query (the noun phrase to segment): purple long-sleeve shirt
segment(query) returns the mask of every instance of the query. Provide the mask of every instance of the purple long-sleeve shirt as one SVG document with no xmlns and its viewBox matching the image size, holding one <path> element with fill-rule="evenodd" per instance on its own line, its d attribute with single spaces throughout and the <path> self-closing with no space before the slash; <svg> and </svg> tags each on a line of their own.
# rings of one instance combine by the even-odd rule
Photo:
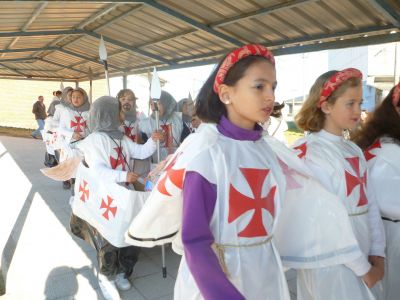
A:
<svg viewBox="0 0 400 300">
<path fill-rule="evenodd" d="M 182 237 L 186 261 L 191 272 L 202 295 L 206 299 L 246 299 L 228 279 L 224 273 L 214 252 L 211 247 L 214 241 L 214 237 L 210 228 L 210 224 L 217 198 L 217 186 L 211 183 L 197 172 L 193 171 L 188 171 L 185 176 L 183 188 L 183 214 Z M 262 128 L 257 126 L 255 130 L 249 130 L 238 127 L 224 117 L 222 117 L 217 127 L 219 133 L 229 138 L 236 140 L 256 141 L 261 138 Z"/>
</svg>

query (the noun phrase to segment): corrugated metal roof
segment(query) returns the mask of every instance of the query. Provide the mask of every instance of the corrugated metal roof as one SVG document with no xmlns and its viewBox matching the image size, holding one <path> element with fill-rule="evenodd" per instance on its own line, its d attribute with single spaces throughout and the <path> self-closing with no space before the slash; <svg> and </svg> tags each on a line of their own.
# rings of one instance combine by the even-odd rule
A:
<svg viewBox="0 0 400 300">
<path fill-rule="evenodd" d="M 246 43 L 261 43 L 271 48 L 276 55 L 396 41 L 400 40 L 400 1 L 396 0 L 182 0 L 106 1 L 2 1 L 0 8 L 0 77 L 16 76 L 22 78 L 72 79 L 77 81 L 88 80 L 90 67 L 95 78 L 104 77 L 103 67 L 98 57 L 99 38 L 102 34 L 107 46 L 110 76 L 147 72 L 153 66 L 163 69 L 167 69 L 211 63 L 229 50 Z"/>
</svg>

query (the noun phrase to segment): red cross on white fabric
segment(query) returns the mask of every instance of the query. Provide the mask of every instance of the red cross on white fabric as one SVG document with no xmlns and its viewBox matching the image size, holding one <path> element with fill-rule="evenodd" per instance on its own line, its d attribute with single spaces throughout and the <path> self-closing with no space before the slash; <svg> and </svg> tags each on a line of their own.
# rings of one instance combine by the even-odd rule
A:
<svg viewBox="0 0 400 300">
<path fill-rule="evenodd" d="M 363 175 L 360 175 L 359 157 L 353 157 L 349 158 L 345 158 L 350 164 L 352 168 L 356 174 L 356 176 L 353 175 L 346 170 L 345 169 L 345 174 L 347 193 L 347 197 L 351 194 L 355 187 L 359 185 L 360 187 L 360 194 L 359 201 L 357 205 L 357 207 L 365 205 L 368 203 L 364 188 L 365 188 L 366 182 L 366 173 L 365 171 Z"/>
<path fill-rule="evenodd" d="M 113 200 L 110 196 L 107 195 L 107 203 L 102 199 L 100 200 L 102 200 L 101 204 L 100 209 L 106 209 L 103 214 L 102 214 L 105 219 L 109 220 L 109 213 L 111 213 L 113 217 L 115 217 L 117 210 L 117 206 L 111 207 Z"/>
<path fill-rule="evenodd" d="M 165 185 L 168 178 L 169 178 L 172 183 L 177 187 L 182 190 L 183 184 L 183 178 L 185 171 L 185 169 L 172 169 L 172 168 L 175 164 L 177 159 L 180 155 L 180 153 L 178 153 L 167 166 L 164 171 L 165 171 L 165 175 L 164 176 L 159 182 L 157 186 L 158 191 L 162 194 L 169 196 L 171 196 L 171 195 L 167 190 Z"/>
<path fill-rule="evenodd" d="M 254 198 L 247 197 L 241 193 L 230 183 L 229 200 L 229 210 L 228 223 L 231 223 L 249 210 L 254 210 L 254 214 L 245 229 L 240 232 L 237 236 L 244 237 L 254 237 L 267 236 L 268 234 L 264 226 L 262 218 L 262 209 L 267 210 L 274 218 L 275 210 L 274 198 L 276 190 L 276 186 L 272 186 L 266 196 L 262 197 L 262 189 L 265 181 L 270 171 L 269 169 L 240 168 L 241 171 L 252 191 Z"/>
<path fill-rule="evenodd" d="M 124 130 L 124 134 L 133 141 L 136 142 L 136 134 L 135 129 L 134 127 L 130 127 L 126 125 L 123 126 Z"/>
<path fill-rule="evenodd" d="M 364 155 L 367 161 L 371 160 L 373 158 L 377 156 L 373 154 L 372 155 L 371 151 L 378 148 L 381 148 L 381 144 L 379 139 L 376 141 L 369 147 L 364 151 Z"/>
<path fill-rule="evenodd" d="M 74 129 L 74 132 L 82 132 L 86 127 L 86 121 L 80 116 L 75 116 L 75 121 L 71 120 L 70 125 L 71 128 Z"/>
<path fill-rule="evenodd" d="M 124 157 L 122 151 L 123 151 L 123 147 L 122 146 L 120 147 L 113 148 L 117 153 L 117 158 L 110 156 L 110 164 L 112 169 L 116 169 L 120 164 L 122 166 L 122 170 L 125 171 L 126 169 L 126 165 Z"/>
<path fill-rule="evenodd" d="M 89 189 L 87 187 L 87 182 L 84 180 L 83 179 L 79 187 L 79 192 L 83 192 L 82 193 L 80 197 L 80 200 L 84 202 L 88 200 L 89 198 Z"/>
<path fill-rule="evenodd" d="M 306 155 L 307 151 L 307 144 L 305 141 L 304 143 L 298 146 L 293 148 L 293 149 L 298 150 L 300 150 L 300 152 L 297 156 L 300 158 L 302 158 Z"/>
</svg>

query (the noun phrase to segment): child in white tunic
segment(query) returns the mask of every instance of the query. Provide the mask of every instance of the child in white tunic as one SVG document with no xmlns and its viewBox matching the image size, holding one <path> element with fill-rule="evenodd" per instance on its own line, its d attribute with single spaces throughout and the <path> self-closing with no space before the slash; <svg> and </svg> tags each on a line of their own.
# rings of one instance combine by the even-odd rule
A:
<svg viewBox="0 0 400 300">
<path fill-rule="evenodd" d="M 369 118 L 361 130 L 356 136 L 354 140 L 364 151 L 368 166 L 368 182 L 367 191 L 368 199 L 376 201 L 379 207 L 382 218 L 386 236 L 386 247 L 385 274 L 382 282 L 383 288 L 381 292 L 377 291 L 377 299 L 395 300 L 400 298 L 400 203 L 399 199 L 400 189 L 400 161 L 398 158 L 400 154 L 400 82 L 390 92 Z"/>
<path fill-rule="evenodd" d="M 343 138 L 342 131 L 354 129 L 359 121 L 361 112 L 362 92 L 361 83 L 362 73 L 355 69 L 346 69 L 342 71 L 330 71 L 320 76 L 311 88 L 309 96 L 296 118 L 297 125 L 302 129 L 311 133 L 306 137 L 297 141 L 293 147 L 313 171 L 322 184 L 330 191 L 338 195 L 347 210 L 352 228 L 363 254 L 352 262 L 341 265 L 323 268 L 298 270 L 298 299 L 332 300 L 341 299 L 363 300 L 368 299 L 374 299 L 370 289 L 375 283 L 383 277 L 384 234 L 376 203 L 366 197 L 366 163 L 361 150 L 353 143 Z"/>
</svg>

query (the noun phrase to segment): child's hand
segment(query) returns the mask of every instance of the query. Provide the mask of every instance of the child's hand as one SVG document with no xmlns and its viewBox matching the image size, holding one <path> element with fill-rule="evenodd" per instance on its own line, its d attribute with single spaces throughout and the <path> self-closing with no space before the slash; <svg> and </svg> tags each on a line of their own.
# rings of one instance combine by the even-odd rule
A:
<svg viewBox="0 0 400 300">
<path fill-rule="evenodd" d="M 153 141 L 157 141 L 157 140 L 161 142 L 163 142 L 165 137 L 164 138 L 164 133 L 161 131 L 154 131 L 151 136 L 151 139 L 152 137 Z"/>
<path fill-rule="evenodd" d="M 372 265 L 371 269 L 368 272 L 368 273 L 363 276 L 363 279 L 366 284 L 369 288 L 371 288 L 379 281 L 383 278 L 384 274 L 384 259 L 383 257 L 375 256 L 371 256 L 370 255 L 369 260 Z"/>
<path fill-rule="evenodd" d="M 76 132 L 74 132 L 72 136 L 72 138 L 76 140 L 80 140 L 82 138 L 81 134 L 80 134 Z"/>
<path fill-rule="evenodd" d="M 129 183 L 133 183 L 137 181 L 139 177 L 139 175 L 133 172 L 128 172 L 126 179 L 126 182 Z"/>
</svg>

